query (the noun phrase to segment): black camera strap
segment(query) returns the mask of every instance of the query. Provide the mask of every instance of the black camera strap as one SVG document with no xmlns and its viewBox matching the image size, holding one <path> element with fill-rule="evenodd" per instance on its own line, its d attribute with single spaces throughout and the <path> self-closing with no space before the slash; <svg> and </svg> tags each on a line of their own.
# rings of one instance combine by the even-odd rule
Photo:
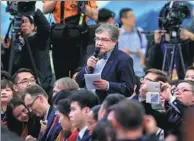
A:
<svg viewBox="0 0 194 141">
<path fill-rule="evenodd" d="M 62 24 L 64 21 L 64 11 L 65 1 L 61 1 L 60 6 L 60 23 Z"/>
</svg>

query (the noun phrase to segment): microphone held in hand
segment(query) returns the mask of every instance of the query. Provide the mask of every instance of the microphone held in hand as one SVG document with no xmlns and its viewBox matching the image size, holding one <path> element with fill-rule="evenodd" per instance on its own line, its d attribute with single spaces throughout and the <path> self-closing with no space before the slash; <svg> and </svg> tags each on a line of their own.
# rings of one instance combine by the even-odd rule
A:
<svg viewBox="0 0 194 141">
<path fill-rule="evenodd" d="M 99 57 L 100 49 L 99 47 L 95 47 L 93 56 L 96 58 L 98 58 Z M 93 74 L 94 69 L 92 66 L 90 69 L 91 74 L 92 72 Z"/>
<path fill-rule="evenodd" d="M 99 47 L 95 47 L 94 54 L 93 54 L 95 58 L 98 58 L 98 56 L 100 52 L 100 48 Z"/>
</svg>

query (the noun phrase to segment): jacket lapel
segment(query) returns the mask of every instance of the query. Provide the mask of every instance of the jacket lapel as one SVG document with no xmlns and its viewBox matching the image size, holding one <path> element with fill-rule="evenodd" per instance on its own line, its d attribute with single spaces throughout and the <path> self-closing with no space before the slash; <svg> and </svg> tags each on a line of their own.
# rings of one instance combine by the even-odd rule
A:
<svg viewBox="0 0 194 141">
<path fill-rule="evenodd" d="M 118 50 L 117 46 L 115 46 L 112 52 L 112 53 L 107 61 L 105 66 L 104 67 L 101 75 L 103 79 L 105 78 L 113 65 L 113 64 L 116 60 L 115 59 L 117 50 Z"/>
</svg>

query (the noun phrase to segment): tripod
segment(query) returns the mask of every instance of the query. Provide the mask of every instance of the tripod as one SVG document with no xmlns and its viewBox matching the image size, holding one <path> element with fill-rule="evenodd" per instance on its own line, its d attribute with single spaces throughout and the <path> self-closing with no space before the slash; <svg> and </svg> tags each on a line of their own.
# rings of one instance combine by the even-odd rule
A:
<svg viewBox="0 0 194 141">
<path fill-rule="evenodd" d="M 9 63 L 8 70 L 9 74 L 12 74 L 14 59 L 15 59 L 15 55 L 16 47 L 15 49 L 16 40 L 19 40 L 19 33 L 18 35 L 19 30 L 16 26 L 16 28 L 14 28 L 15 21 L 16 23 L 18 22 L 12 19 L 12 21 L 10 23 L 8 30 L 6 34 L 5 41 L 9 38 L 9 33 L 12 26 L 13 28 L 13 29 L 11 33 L 11 41 L 10 54 Z M 24 35 L 23 38 L 25 43 L 25 47 L 27 47 L 27 51 L 29 52 L 27 52 L 29 55 L 32 66 L 33 71 L 35 75 L 35 77 L 37 81 L 37 83 L 41 86 L 42 86 L 41 83 L 40 79 L 38 74 L 39 74 L 37 69 L 36 66 L 35 61 L 33 57 L 32 51 L 31 50 L 30 45 L 26 37 Z"/>
<path fill-rule="evenodd" d="M 172 78 L 172 73 L 174 65 L 178 65 L 176 64 L 176 60 L 177 58 L 179 62 L 179 58 L 181 62 L 180 62 L 184 73 L 185 75 L 185 69 L 184 60 L 183 58 L 181 45 L 180 43 L 175 41 L 176 42 L 171 42 L 166 44 L 166 48 L 165 49 L 163 63 L 162 70 L 167 72 L 167 73 L 171 80 Z M 170 50 L 171 56 L 169 61 L 168 57 L 168 54 Z M 168 67 L 167 70 L 165 68 L 167 63 L 169 63 L 171 64 L 166 67 Z"/>
</svg>

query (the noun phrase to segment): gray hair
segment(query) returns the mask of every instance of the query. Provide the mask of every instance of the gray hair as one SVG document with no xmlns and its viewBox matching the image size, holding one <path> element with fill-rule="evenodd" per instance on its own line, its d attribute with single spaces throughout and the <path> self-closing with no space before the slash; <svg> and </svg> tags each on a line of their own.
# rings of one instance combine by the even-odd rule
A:
<svg viewBox="0 0 194 141">
<path fill-rule="evenodd" d="M 95 31 L 95 34 L 99 33 L 108 32 L 108 33 L 110 36 L 112 41 L 117 41 L 119 36 L 119 29 L 116 25 L 112 24 L 111 24 L 105 23 L 107 24 L 103 24 L 98 27 Z"/>
<path fill-rule="evenodd" d="M 79 86 L 76 81 L 68 77 L 64 77 L 66 78 L 61 78 L 56 81 L 55 84 L 56 85 L 62 89 L 65 90 L 63 89 L 68 90 L 78 90 L 79 88 Z"/>
</svg>

